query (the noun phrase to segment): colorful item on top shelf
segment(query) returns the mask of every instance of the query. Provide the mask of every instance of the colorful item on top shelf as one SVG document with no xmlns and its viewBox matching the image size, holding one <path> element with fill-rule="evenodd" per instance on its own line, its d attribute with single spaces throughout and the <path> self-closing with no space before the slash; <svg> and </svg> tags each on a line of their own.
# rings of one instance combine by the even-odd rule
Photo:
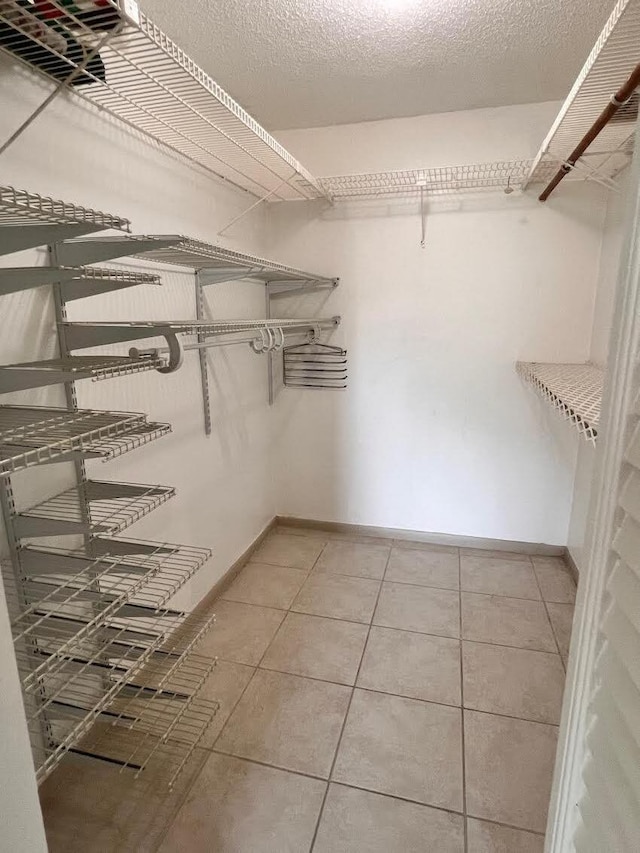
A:
<svg viewBox="0 0 640 853">
<path fill-rule="evenodd" d="M 90 45 L 85 46 L 72 34 L 74 21 L 70 18 L 64 22 L 68 26 L 63 26 L 61 21 L 50 16 L 46 17 L 38 7 L 27 0 L 8 0 L 0 6 L 5 22 L 0 22 L 0 46 L 57 80 L 64 81 L 85 61 L 93 49 Z M 105 81 L 105 66 L 97 53 L 87 61 L 84 71 L 79 72 L 69 81 L 72 86 L 88 85 L 97 81 Z M 90 29 L 105 29 L 87 21 L 86 26 Z M 90 12 L 89 16 L 95 16 L 95 12 Z"/>
<path fill-rule="evenodd" d="M 109 30 L 114 28 L 122 19 L 119 11 L 110 0 L 58 0 L 52 2 L 48 0 L 34 0 L 33 9 L 42 20 L 59 20 L 67 26 L 73 26 L 75 21 L 80 21 L 83 25 L 95 30 Z"/>
</svg>

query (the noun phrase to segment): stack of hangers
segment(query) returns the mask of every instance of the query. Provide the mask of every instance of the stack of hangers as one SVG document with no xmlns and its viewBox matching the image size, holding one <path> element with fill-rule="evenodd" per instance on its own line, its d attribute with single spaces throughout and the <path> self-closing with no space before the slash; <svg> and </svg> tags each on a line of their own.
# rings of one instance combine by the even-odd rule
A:
<svg viewBox="0 0 640 853">
<path fill-rule="evenodd" d="M 288 346 L 283 349 L 283 370 L 284 386 L 289 387 L 324 388 L 343 389 L 347 387 L 347 351 L 339 347 L 315 342 L 305 344 Z"/>
</svg>

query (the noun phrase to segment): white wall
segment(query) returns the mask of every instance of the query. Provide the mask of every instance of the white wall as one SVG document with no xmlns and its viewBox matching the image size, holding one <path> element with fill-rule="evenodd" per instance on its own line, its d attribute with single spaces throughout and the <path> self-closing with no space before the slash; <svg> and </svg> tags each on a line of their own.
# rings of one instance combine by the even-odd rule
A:
<svg viewBox="0 0 640 853">
<path fill-rule="evenodd" d="M 616 290 L 620 253 L 625 232 L 625 219 L 627 204 L 628 172 L 620 180 L 621 192 L 609 194 L 602 243 L 596 292 L 594 296 L 594 309 L 590 351 L 590 360 L 602 366 L 606 366 Z M 580 569 L 583 562 L 592 484 L 595 471 L 595 446 L 581 440 L 579 448 L 569 530 L 568 549 L 575 564 Z"/>
<path fill-rule="evenodd" d="M 213 350 L 210 378 L 214 431 L 210 439 L 204 436 L 200 383 L 196 353 L 186 354 L 184 367 L 173 376 L 150 373 L 97 383 L 77 383 L 80 406 L 147 412 L 151 419 L 171 422 L 173 434 L 107 465 L 97 462 L 89 465 L 92 477 L 174 485 L 178 495 L 129 531 L 127 535 L 213 547 L 214 557 L 181 598 L 182 605 L 193 605 L 250 544 L 276 513 L 269 468 L 271 438 L 264 360 L 239 347 Z M 263 216 L 254 214 L 243 228 L 234 227 L 226 241 L 216 240 L 216 232 L 254 200 L 164 154 L 106 119 L 61 98 L 0 159 L 0 182 L 125 216 L 132 220 L 134 233 L 180 233 L 263 254 Z M 18 689 L 4 609 L 0 609 L 0 679 L 2 686 L 2 740 L 10 754 L 2 764 L 0 794 L 3 840 L 33 824 L 33 847 L 10 845 L 9 850 L 35 850 L 39 817 L 34 785 L 28 790 L 22 785 L 19 770 L 32 775 L 31 759 L 23 741 L 24 724 L 19 700 L 13 701 Z M 174 272 L 163 275 L 163 288 L 143 288 L 70 304 L 70 319 L 195 318 L 194 277 Z M 56 336 L 49 289 L 44 288 L 1 297 L 0 364 L 54 356 Z M 0 140 L 4 140 L 45 96 L 47 89 L 8 72 L 5 64 L 0 75 Z M 208 302 L 214 317 L 264 316 L 264 292 L 258 284 L 236 283 L 209 287 Z M 25 504 L 39 487 L 55 493 L 71 481 L 70 465 L 57 465 L 13 477 L 18 501 Z M 29 401 L 44 404 L 64 402 L 60 387 L 3 397 L 2 402 Z M 43 250 L 0 258 L 5 266 L 46 262 Z M 6 785 L 5 774 L 15 770 L 16 785 Z"/>
<path fill-rule="evenodd" d="M 582 361 L 588 358 L 604 201 L 598 188 L 565 186 L 547 206 L 518 195 L 434 201 L 427 219 L 427 248 L 419 247 L 420 223 L 417 206 L 383 201 L 298 210 L 281 207 L 271 217 L 273 253 L 290 262 L 311 267 L 330 263 L 343 282 L 325 307 L 325 313 L 341 313 L 345 319 L 336 339 L 345 341 L 349 350 L 349 389 L 346 393 L 284 391 L 278 409 L 283 452 L 279 473 L 281 514 L 434 532 L 563 545 L 567 540 L 577 445 L 575 435 L 515 376 L 515 360 Z M 554 103 L 338 127 L 281 132 L 279 139 L 317 175 L 533 156 L 558 107 Z"/>
</svg>

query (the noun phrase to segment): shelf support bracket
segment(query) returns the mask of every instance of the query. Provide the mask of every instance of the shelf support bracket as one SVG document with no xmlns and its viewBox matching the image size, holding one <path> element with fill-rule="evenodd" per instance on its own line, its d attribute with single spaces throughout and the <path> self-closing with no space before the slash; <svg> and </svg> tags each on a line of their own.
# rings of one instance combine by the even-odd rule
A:
<svg viewBox="0 0 640 853">
<path fill-rule="evenodd" d="M 205 432 L 207 436 L 211 434 L 212 430 L 210 395 L 207 359 L 207 353 L 205 348 L 199 348 L 198 352 L 198 356 L 200 368 L 203 405 L 203 412 Z M 205 320 L 205 308 L 204 291 L 202 275 L 199 271 L 196 271 L 195 278 L 195 288 L 196 316 L 197 320 Z M 197 339 L 199 343 L 204 343 L 205 339 L 204 335 L 198 334 Z M 204 281 L 207 281 L 206 272 Z"/>
</svg>

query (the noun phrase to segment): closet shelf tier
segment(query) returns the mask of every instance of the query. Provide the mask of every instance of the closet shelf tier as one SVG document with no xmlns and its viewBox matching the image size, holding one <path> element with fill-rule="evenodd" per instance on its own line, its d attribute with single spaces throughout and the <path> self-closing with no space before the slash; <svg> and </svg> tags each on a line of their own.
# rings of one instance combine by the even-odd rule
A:
<svg viewBox="0 0 640 853">
<path fill-rule="evenodd" d="M 24 267 L 0 269 L 0 295 L 29 289 L 59 282 L 62 288 L 62 297 L 64 302 L 112 291 L 141 284 L 160 285 L 160 276 L 149 273 L 87 267 Z"/>
<path fill-rule="evenodd" d="M 578 143 L 591 127 L 612 97 L 629 77 L 639 60 L 640 28 L 640 4 L 635 0 L 618 0 L 611 14 L 532 164 L 526 184 L 550 180 L 549 165 L 554 174 L 565 162 Z M 640 97 L 636 92 L 625 106 L 621 107 L 613 119 L 604 129 L 569 174 L 569 178 L 598 181 L 608 187 L 615 186 L 614 178 L 629 164 L 633 152 L 635 127 Z"/>
<path fill-rule="evenodd" d="M 0 405 L 0 476 L 8 475 L 36 465 L 64 461 L 77 455 L 84 457 L 99 457 L 106 461 L 134 449 L 172 431 L 169 424 L 147 423 L 145 414 L 82 410 L 70 411 L 65 409 Z"/>
<path fill-rule="evenodd" d="M 151 370 L 160 370 L 166 367 L 167 361 L 163 357 L 142 354 L 135 356 L 112 356 L 106 355 L 74 356 L 8 365 L 0 365 L 0 394 L 55 384 L 60 384 L 88 378 L 95 380 L 104 380 Z"/>
<path fill-rule="evenodd" d="M 93 724 L 106 718 L 111 725 L 119 724 L 131 729 L 142 720 L 144 710 L 145 722 L 138 729 L 138 740 L 144 742 L 146 734 L 153 732 L 163 738 L 171 735 L 171 728 L 161 731 L 157 728 L 168 703 L 176 710 L 175 721 L 189 708 L 193 695 L 199 692 L 215 664 L 214 659 L 188 653 L 173 661 L 167 657 L 156 659 L 153 649 L 129 649 L 125 652 L 117 647 L 106 648 L 100 654 L 66 658 L 57 670 L 44 676 L 36 689 L 25 693 L 28 727 L 34 743 L 38 744 L 38 732 L 46 724 L 48 737 L 34 749 L 38 782 L 47 777 L 68 750 L 86 750 L 83 739 L 91 736 Z M 47 694 L 40 694 L 44 686 Z"/>
<path fill-rule="evenodd" d="M 303 330 L 339 326 L 340 317 L 326 318 L 240 319 L 204 322 L 195 320 L 180 321 L 176 320 L 144 321 L 64 322 L 60 324 L 64 329 L 67 346 L 72 350 L 161 336 L 168 337 L 176 334 L 187 335 L 198 335 L 199 339 L 244 332 L 251 332 L 266 329 Z"/>
<path fill-rule="evenodd" d="M 123 691 L 98 715 L 96 722 L 73 750 L 77 753 L 100 758 L 130 769 L 138 775 L 142 771 L 153 773 L 155 783 L 166 780 L 172 785 L 206 734 L 219 708 L 219 703 L 202 695 L 204 682 L 211 676 L 214 660 L 194 655 L 189 658 L 163 691 L 154 691 L 144 685 Z M 89 703 L 82 704 L 82 699 L 78 704 L 85 712 Z M 70 716 L 74 709 L 66 709 L 66 715 Z"/>
<path fill-rule="evenodd" d="M 341 200 L 392 197 L 418 197 L 422 194 L 428 197 L 478 192 L 506 190 L 522 190 L 531 170 L 532 160 L 514 160 L 405 170 L 328 176 L 319 179 L 326 191 L 337 201 Z M 549 165 L 545 174 L 550 178 L 555 170 Z M 540 175 L 536 180 L 544 180 L 546 176 Z"/>
<path fill-rule="evenodd" d="M 164 606 L 204 564 L 212 555 L 208 549 L 168 543 L 159 543 L 123 538 L 96 537 L 77 550 L 27 545 L 19 550 L 21 576 L 19 614 L 11 624 L 18 660 L 29 661 L 23 673 L 23 686 L 33 688 L 41 675 L 55 670 L 65 659 L 85 657 L 88 653 L 104 655 L 104 649 L 120 654 L 127 650 L 151 650 L 169 658 L 178 657 L 189 651 L 211 625 L 212 617 L 202 617 L 168 609 Z M 12 584 L 8 583 L 8 589 L 18 595 Z M 34 662 L 34 652 L 43 657 Z"/>
<path fill-rule="evenodd" d="M 604 369 L 592 364 L 572 364 L 530 363 L 518 362 L 516 366 L 518 374 L 535 388 L 536 392 L 567 420 L 573 423 L 579 434 L 595 444 L 598 433 L 604 378 Z"/>
<path fill-rule="evenodd" d="M 102 230 L 111 229 L 130 231 L 129 220 L 99 211 L 92 210 L 75 204 L 53 199 L 9 186 L 0 186 L 0 254 L 6 254 Z M 2 16 L 0 9 L 0 21 Z"/>
<path fill-rule="evenodd" d="M 108 534 L 116 535 L 160 506 L 175 495 L 175 489 L 167 486 L 147 485 L 89 480 L 50 498 L 29 509 L 17 514 L 14 525 L 14 532 L 18 538 L 81 534 L 86 535 Z"/>
<path fill-rule="evenodd" d="M 15 14 L 14 3 L 0 2 L 1 45 L 8 54 L 57 83 L 66 82 L 75 95 L 93 104 L 193 162 L 257 197 L 273 200 L 303 200 L 323 197 L 324 192 L 315 179 L 304 167 L 156 26 L 141 12 L 135 21 L 122 14 L 115 0 L 109 4 L 113 15 L 120 15 L 119 25 L 109 31 L 99 21 L 98 14 L 83 16 L 65 0 L 48 0 L 41 12 L 30 8 L 31 25 Z M 67 42 L 66 52 L 60 53 L 53 35 L 61 35 Z M 55 34 L 47 24 L 54 9 L 58 12 Z M 85 55 L 84 47 L 97 54 L 82 66 Z"/>
<path fill-rule="evenodd" d="M 333 287 L 338 284 L 338 279 L 294 268 L 264 258 L 230 250 L 223 247 L 180 235 L 125 235 L 99 237 L 88 239 L 68 240 L 56 248 L 61 262 L 73 266 L 78 266 L 128 256 L 132 256 L 159 263 L 184 267 L 198 272 L 201 285 L 233 280 L 248 279 L 270 284 L 275 291 L 278 285 L 282 287 L 309 287 L 314 286 Z"/>
</svg>

